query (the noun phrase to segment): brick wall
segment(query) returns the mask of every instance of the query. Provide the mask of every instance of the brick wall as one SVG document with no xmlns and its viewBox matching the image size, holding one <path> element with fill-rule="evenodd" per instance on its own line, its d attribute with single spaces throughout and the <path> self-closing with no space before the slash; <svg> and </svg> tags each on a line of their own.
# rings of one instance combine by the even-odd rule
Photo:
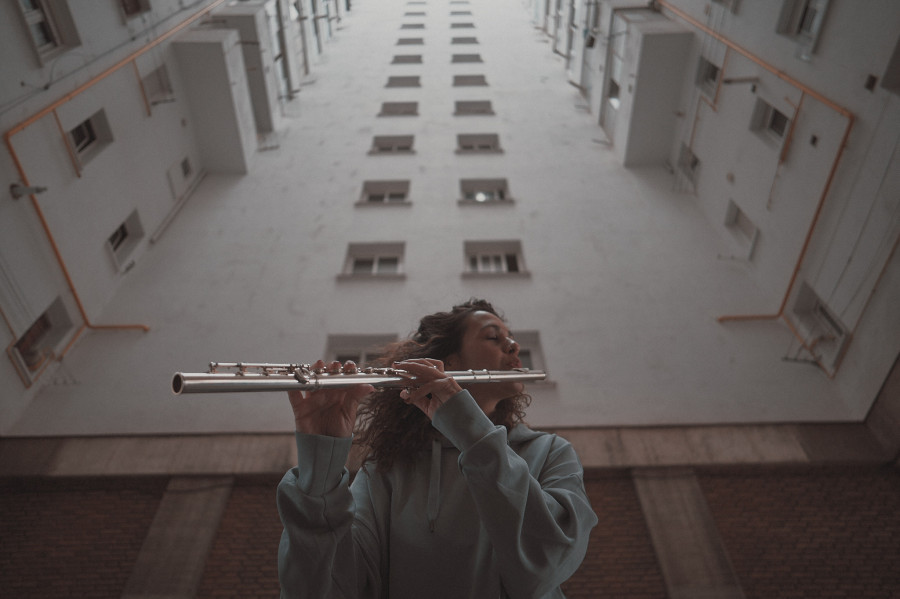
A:
<svg viewBox="0 0 900 599">
<path fill-rule="evenodd" d="M 863 466 L 854 468 L 807 468 L 748 467 L 697 470 L 700 484 L 747 598 L 883 598 L 900 596 L 900 471 Z M 0 479 L 0 596 L 21 598 L 120 597 L 166 486 L 166 479 L 132 477 L 103 479 Z M 601 523 L 593 531 L 588 554 L 582 567 L 564 586 L 567 596 L 573 599 L 603 597 L 654 599 L 667 596 L 631 478 L 626 471 L 588 472 L 586 486 Z M 197 597 L 277 598 L 278 594 L 276 554 L 281 527 L 274 505 L 274 488 L 280 476 L 237 480 L 208 558 Z"/>
<path fill-rule="evenodd" d="M 166 479 L 30 479 L 26 480 L 0 480 L 0 596 L 19 599 L 40 598 L 101 598 L 118 597 L 125 586 L 165 488 Z"/>
<path fill-rule="evenodd" d="M 698 473 L 698 478 L 747 599 L 781 597 L 818 599 L 829 598 L 900 598 L 900 475 L 896 469 L 877 469 L 864 466 L 851 468 L 765 468 L 712 470 Z"/>
<path fill-rule="evenodd" d="M 627 473 L 616 474 L 599 472 L 586 474 L 586 488 L 599 522 L 592 532 L 587 555 L 580 569 L 563 587 L 566 596 L 572 599 L 593 599 L 599 597 L 610 597 L 638 599 L 665 599 L 666 591 L 631 478 Z"/>
<path fill-rule="evenodd" d="M 202 599 L 231 597 L 245 599 L 279 598 L 279 591 L 277 564 L 277 551 L 282 529 L 275 503 L 275 488 L 281 476 L 271 478 L 236 482 L 208 559 L 197 597 Z"/>
</svg>

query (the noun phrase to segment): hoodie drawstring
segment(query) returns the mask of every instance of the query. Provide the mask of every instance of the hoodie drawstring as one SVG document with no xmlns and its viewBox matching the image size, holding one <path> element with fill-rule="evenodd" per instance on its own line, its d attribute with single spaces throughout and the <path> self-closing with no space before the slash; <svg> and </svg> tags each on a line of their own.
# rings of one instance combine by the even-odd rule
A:
<svg viewBox="0 0 900 599">
<path fill-rule="evenodd" d="M 427 515 L 430 532 L 434 532 L 436 520 L 439 512 L 440 502 L 441 454 L 442 456 L 442 445 L 440 440 L 434 439 L 432 443 L 432 448 L 430 478 L 427 501 Z"/>
</svg>

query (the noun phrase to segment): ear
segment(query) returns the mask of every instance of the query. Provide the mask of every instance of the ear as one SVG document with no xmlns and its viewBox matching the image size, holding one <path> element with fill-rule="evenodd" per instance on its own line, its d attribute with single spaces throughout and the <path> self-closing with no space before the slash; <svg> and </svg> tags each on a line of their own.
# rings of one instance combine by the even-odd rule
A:
<svg viewBox="0 0 900 599">
<path fill-rule="evenodd" d="M 444 366 L 446 370 L 457 370 L 459 365 L 460 361 L 458 354 L 452 354 L 443 359 Z"/>
</svg>

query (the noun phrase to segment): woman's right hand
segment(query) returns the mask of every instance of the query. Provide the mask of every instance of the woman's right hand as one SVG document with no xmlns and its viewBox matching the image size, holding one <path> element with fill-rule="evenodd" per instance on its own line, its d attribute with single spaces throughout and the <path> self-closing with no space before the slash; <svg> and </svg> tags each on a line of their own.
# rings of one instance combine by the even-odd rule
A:
<svg viewBox="0 0 900 599">
<path fill-rule="evenodd" d="M 348 437 L 352 435 L 355 424 L 358 404 L 365 396 L 374 391 L 373 385 L 357 385 L 312 391 L 289 391 L 288 396 L 293 410 L 296 430 L 302 433 L 338 437 Z M 351 374 L 357 372 L 356 363 L 348 362 L 342 366 L 339 362 L 331 362 L 327 369 L 330 374 Z M 325 363 L 320 359 L 311 368 L 316 370 L 325 368 Z"/>
</svg>

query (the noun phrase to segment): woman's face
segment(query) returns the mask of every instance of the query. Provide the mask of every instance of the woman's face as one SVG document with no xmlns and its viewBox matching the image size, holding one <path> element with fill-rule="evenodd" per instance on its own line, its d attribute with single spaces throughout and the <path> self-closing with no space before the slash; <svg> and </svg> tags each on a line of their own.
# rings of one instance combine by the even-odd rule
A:
<svg viewBox="0 0 900 599">
<path fill-rule="evenodd" d="M 510 332 L 502 320 L 494 314 L 484 311 L 477 311 L 468 317 L 459 351 L 451 356 L 445 361 L 448 368 L 455 370 L 483 369 L 492 370 L 509 370 L 522 367 L 518 356 L 519 346 L 512 338 Z"/>
<path fill-rule="evenodd" d="M 468 317 L 459 352 L 447 357 L 444 362 L 446 370 L 509 370 L 522 367 L 518 356 L 519 346 L 511 337 L 511 333 L 500 318 L 489 312 L 477 311 Z M 498 401 L 522 392 L 523 384 L 519 382 L 505 382 L 482 384 L 464 385 L 487 414 L 492 412 Z"/>
</svg>

